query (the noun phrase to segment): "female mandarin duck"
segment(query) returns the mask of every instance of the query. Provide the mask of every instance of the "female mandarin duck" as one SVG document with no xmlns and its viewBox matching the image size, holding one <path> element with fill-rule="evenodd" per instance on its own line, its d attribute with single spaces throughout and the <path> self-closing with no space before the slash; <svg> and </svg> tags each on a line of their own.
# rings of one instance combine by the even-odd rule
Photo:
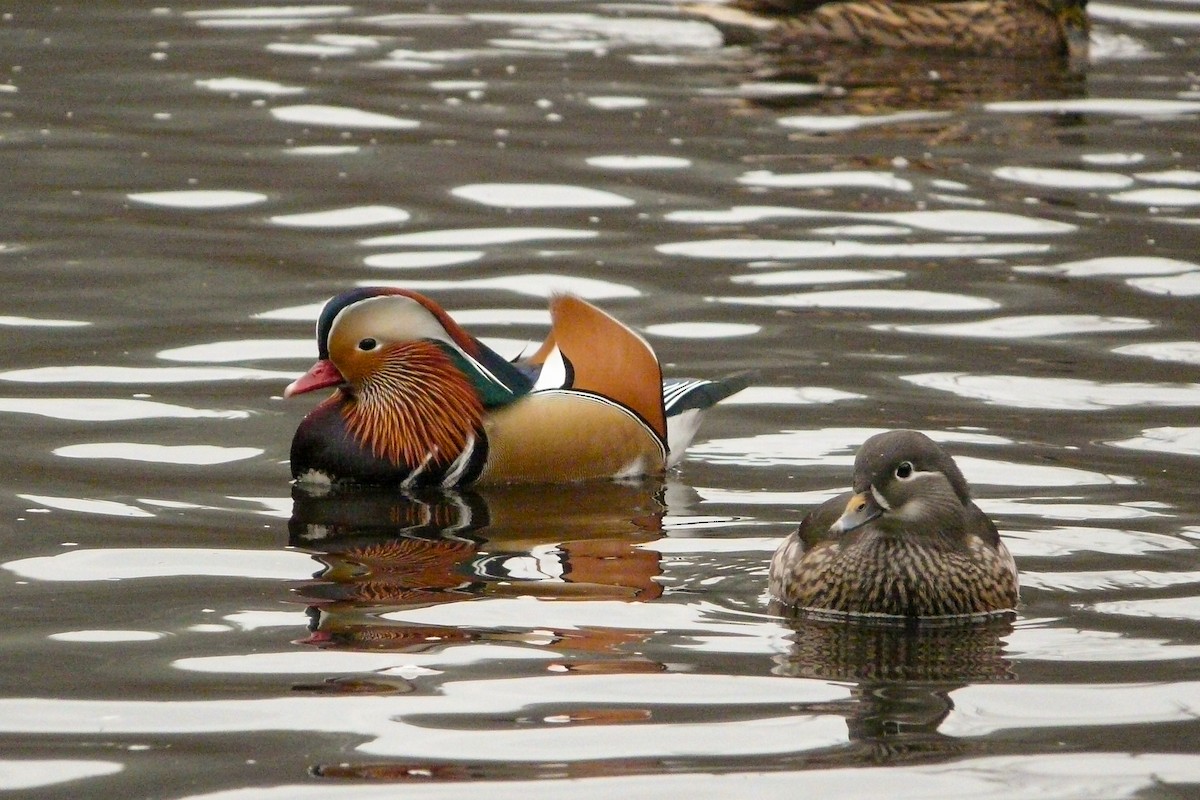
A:
<svg viewBox="0 0 1200 800">
<path fill-rule="evenodd" d="M 899 49 L 926 49 L 969 54 L 1036 56 L 1086 53 L 1088 26 L 1084 0 L 734 0 L 728 5 L 686 5 L 685 10 L 716 25 L 731 43 L 765 42 L 784 46 L 817 47 L 824 45 L 852 45 Z"/>
<path fill-rule="evenodd" d="M 787 537 L 772 557 L 769 573 L 769 592 L 780 602 L 800 609 L 918 617 L 983 614 L 1015 609 L 1019 591 L 1016 565 L 993 524 L 970 499 L 968 484 L 954 461 L 933 441 L 918 431 L 898 430 L 872 436 L 861 447 L 855 459 L 853 490 L 827 501 L 806 516 L 797 531 Z"/>
<path fill-rule="evenodd" d="M 563 482 L 597 478 L 625 478 L 657 473 L 677 463 L 698 427 L 701 412 L 746 385 L 739 377 L 716 381 L 682 379 L 663 382 L 659 361 L 640 335 L 576 296 L 555 296 L 550 305 L 552 324 L 548 338 L 530 358 L 511 363 L 470 335 L 433 301 L 409 290 L 364 287 L 335 296 L 325 305 L 317 324 L 319 362 L 285 389 L 285 397 L 334 386 L 336 391 L 300 422 L 291 446 L 291 472 L 298 481 L 452 487 L 476 483 Z"/>
</svg>

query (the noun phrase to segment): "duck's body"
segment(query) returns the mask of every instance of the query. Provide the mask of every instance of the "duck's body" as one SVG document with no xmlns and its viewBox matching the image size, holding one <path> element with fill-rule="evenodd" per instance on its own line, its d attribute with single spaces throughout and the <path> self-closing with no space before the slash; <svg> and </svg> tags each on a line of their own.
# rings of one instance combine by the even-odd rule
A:
<svg viewBox="0 0 1200 800">
<path fill-rule="evenodd" d="M 919 49 L 986 55 L 1042 56 L 1075 53 L 1086 47 L 1087 27 L 1085 0 L 737 0 L 727 5 L 687 5 L 686 11 L 714 23 L 732 44 L 759 41 L 780 45 L 811 48 L 829 45 L 843 45 L 904 50 Z"/>
<path fill-rule="evenodd" d="M 592 305 L 569 295 L 551 300 L 552 331 L 538 351 L 526 359 L 510 363 L 466 332 L 432 301 L 412 291 L 375 288 L 350 291 L 328 301 L 317 326 L 320 361 L 284 392 L 289 396 L 335 385 L 336 391 L 306 417 L 297 430 L 290 450 L 293 477 L 301 481 L 408 486 L 463 486 L 476 483 L 559 482 L 656 474 L 677 463 L 699 424 L 699 413 L 745 385 L 739 381 L 663 381 L 657 357 L 641 337 Z"/>
<path fill-rule="evenodd" d="M 770 593 L 783 604 L 798 609 L 857 614 L 879 614 L 906 617 L 937 617 L 996 613 L 1016 608 L 1019 589 L 1016 565 L 989 518 L 970 500 L 968 485 L 952 459 L 930 439 L 917 431 L 892 431 L 867 439 L 856 457 L 853 490 L 828 500 L 805 517 L 798 530 L 786 538 L 772 558 L 769 574 Z"/>
</svg>

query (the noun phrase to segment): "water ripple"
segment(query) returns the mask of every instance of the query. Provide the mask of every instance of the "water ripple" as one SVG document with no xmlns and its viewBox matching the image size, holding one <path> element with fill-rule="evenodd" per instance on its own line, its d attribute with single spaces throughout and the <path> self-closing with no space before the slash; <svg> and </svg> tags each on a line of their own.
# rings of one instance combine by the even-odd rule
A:
<svg viewBox="0 0 1200 800">
<path fill-rule="evenodd" d="M 987 298 L 948 293 L 914 290 L 880 290 L 837 290 L 762 297 L 728 297 L 716 298 L 719 302 L 738 305 L 797 308 L 883 309 L 897 311 L 961 312 L 996 309 L 1001 304 Z"/>
<path fill-rule="evenodd" d="M 375 205 L 351 207 L 322 211 L 273 216 L 268 219 L 271 223 L 286 227 L 309 228 L 332 228 L 361 227 L 386 224 L 397 224 L 407 221 L 412 216 L 409 212 L 395 207 Z"/>
<path fill-rule="evenodd" d="M 983 401 L 991 405 L 1052 410 L 1098 411 L 1127 406 L 1146 406 L 1187 407 L 1200 406 L 1200 384 L 1124 383 L 1111 383 L 1069 378 L 1042 378 L 1018 375 L 978 375 L 958 372 L 954 373 L 930 373 L 902 376 L 902 380 L 920 386 Z"/>
<path fill-rule="evenodd" d="M 757 386 L 751 386 L 722 402 L 729 405 L 797 405 L 826 404 L 847 400 L 864 399 L 866 395 L 823 387 Z"/>
<path fill-rule="evenodd" d="M 383 269 L 416 269 L 454 266 L 472 263 L 484 257 L 485 251 L 405 251 L 406 252 L 376 254 L 366 257 L 363 261 L 366 266 Z"/>
<path fill-rule="evenodd" d="M 615 193 L 586 187 L 549 184 L 515 183 L 509 184 L 490 183 L 464 185 L 451 190 L 452 195 L 490 207 L 536 209 L 559 208 L 615 208 L 632 206 L 636 201 Z"/>
<path fill-rule="evenodd" d="M 20 316 L 0 316 L 0 326 L 42 328 L 66 328 L 85 327 L 91 325 L 92 322 L 72 320 L 31 318 Z"/>
<path fill-rule="evenodd" d="M 302 339 L 262 339 L 222 341 L 167 349 L 156 353 L 157 357 L 168 361 L 191 362 L 219 362 L 252 361 L 268 359 L 293 359 L 310 358 L 313 353 L 313 341 L 309 338 Z"/>
<path fill-rule="evenodd" d="M 1077 225 L 1004 212 L 954 209 L 903 211 L 899 212 L 871 212 L 813 209 L 773 206 L 735 206 L 726 210 L 680 210 L 667 213 L 664 217 L 670 221 L 698 224 L 734 224 L 758 222 L 778 218 L 818 219 L 831 217 L 876 222 L 885 222 L 938 233 L 992 235 L 1027 235 L 1068 233 L 1078 229 Z"/>
<path fill-rule="evenodd" d="M 1091 604 L 1090 608 L 1097 613 L 1148 619 L 1185 621 L 1193 623 L 1200 620 L 1200 596 L 1187 597 L 1112 601 Z"/>
<path fill-rule="evenodd" d="M 1153 322 L 1144 319 L 1076 314 L 1072 315 L 1038 315 L 1003 317 L 960 323 L 890 324 L 875 324 L 870 326 L 873 330 L 973 338 L 989 338 L 1016 339 L 1102 332 L 1107 333 L 1148 329 L 1156 326 Z"/>
<path fill-rule="evenodd" d="M 115 548 L 73 550 L 56 555 L 13 560 L 3 563 L 3 568 L 22 578 L 54 582 L 114 581 L 185 576 L 231 577 L 260 580 L 300 580 L 310 577 L 314 570 L 314 563 L 308 555 L 299 552 L 267 550 L 198 548 Z M 73 498 L 51 498 L 22 494 L 25 498 L 51 507 L 102 513 L 107 507 L 124 516 L 153 516 L 148 512 L 129 505 L 100 501 L 84 501 Z"/>
<path fill-rule="evenodd" d="M 248 94 L 271 96 L 280 96 L 302 94 L 306 92 L 305 88 L 297 86 L 288 86 L 274 81 L 233 77 L 225 78 L 198 79 L 194 82 L 196 86 L 218 92 L 228 93 L 232 96 Z"/>
<path fill-rule="evenodd" d="M 451 280 L 412 280 L 400 282 L 378 281 L 360 281 L 358 285 L 371 286 L 394 286 L 422 291 L 427 290 L 501 290 L 534 297 L 548 297 L 561 292 L 571 293 L 587 299 L 597 300 L 640 296 L 641 292 L 632 286 L 590 278 L 550 274 L 525 274 L 490 278 Z"/>
<path fill-rule="evenodd" d="M 1083 98 L 1079 99 L 1032 101 L 1008 101 L 987 103 L 983 107 L 989 111 L 1007 113 L 1097 114 L 1119 116 L 1159 117 L 1188 114 L 1200 111 L 1200 102 L 1177 100 L 1166 100 L 1131 98 Z"/>
<path fill-rule="evenodd" d="M 252 380 L 280 380 L 295 377 L 292 373 L 236 367 L 127 367 L 105 366 L 55 366 L 0 372 L 0 380 L 21 383 L 55 384 L 60 383 L 88 383 L 133 384 L 139 385 Z"/>
<path fill-rule="evenodd" d="M 137 203 L 153 206 L 178 209 L 209 209 L 236 208 L 265 202 L 269 196 L 255 192 L 231 190 L 180 190 L 172 191 L 149 192 L 129 194 L 128 199 Z"/>
<path fill-rule="evenodd" d="M 1108 726 L 1185 720 L 1193 717 L 1200 698 L 1200 686 L 1189 682 L 1173 683 L 1153 684 L 1065 684 L 975 685 L 952 691 L 954 709 L 939 729 L 948 736 L 981 736 L 1012 729 Z"/>
<path fill-rule="evenodd" d="M 738 182 L 745 185 L 775 188 L 864 188 L 883 189 L 902 192 L 911 192 L 914 186 L 910 181 L 897 177 L 894 173 L 882 172 L 855 171 L 812 173 L 778 174 L 763 170 L 759 170 L 746 173 L 738 178 Z"/>
<path fill-rule="evenodd" d="M 277 107 L 270 110 L 272 116 L 283 122 L 339 128 L 387 130 L 410 130 L 420 126 L 419 121 L 347 107 L 320 105 L 295 105 Z"/>
<path fill-rule="evenodd" d="M 996 177 L 1006 180 L 1030 185 L 1068 189 L 1118 189 L 1133 185 L 1134 179 L 1124 174 L 1048 168 L 1007 166 L 992 170 Z"/>
<path fill-rule="evenodd" d="M 845 240 L 740 239 L 716 239 L 703 241 L 690 241 L 660 244 L 655 248 L 659 253 L 707 259 L 774 260 L 845 258 L 979 258 L 1049 252 L 1050 245 L 1030 243 L 994 243 L 948 242 L 880 244 Z"/>
<path fill-rule="evenodd" d="M 1140 436 L 1107 442 L 1111 446 L 1124 449 L 1177 454 L 1181 455 L 1200 456 L 1200 427 L 1168 427 L 1145 428 Z"/>
<path fill-rule="evenodd" d="M 1169 258 L 1154 256 L 1106 256 L 1048 266 L 1016 266 L 1013 271 L 1029 273 L 1063 274 L 1072 277 L 1126 276 L 1147 276 L 1170 275 L 1200 270 L 1200 264 Z"/>
<path fill-rule="evenodd" d="M 1110 195 L 1110 199 L 1118 202 L 1160 207 L 1187 207 L 1200 205 L 1200 190 L 1177 188 L 1146 188 L 1121 192 Z"/>
<path fill-rule="evenodd" d="M 126 442 L 97 442 L 63 446 L 52 450 L 53 454 L 66 458 L 131 460 L 167 464 L 209 466 L 253 458 L 264 453 L 263 449 L 250 447 L 231 447 L 211 445 L 166 445 Z"/>
<path fill-rule="evenodd" d="M 56 419 L 93 422 L 161 418 L 206 419 L 244 419 L 250 416 L 249 412 L 237 410 L 216 410 L 202 409 L 144 400 L 127 399 L 79 398 L 0 398 L 0 412 L 32 414 Z"/>
<path fill-rule="evenodd" d="M 1200 646 L 1184 645 L 1164 639 L 1138 637 L 1116 632 L 1054 627 L 1038 627 L 1023 625 L 1017 627 L 1009 638 L 1006 652 L 1009 657 L 1023 661 L 1090 663 L 1143 662 L 1192 659 L 1200 657 Z"/>
<path fill-rule="evenodd" d="M 1190 297 L 1200 295 L 1200 273 L 1191 272 L 1167 277 L 1133 278 L 1126 282 L 1132 287 L 1151 294 L 1181 297 Z"/>
<path fill-rule="evenodd" d="M 360 244 L 367 247 L 384 246 L 439 247 L 460 246 L 476 246 L 517 243 L 544 240 L 571 240 L 592 239 L 600 235 L 595 231 L 561 228 L 517 227 L 471 228 L 424 231 L 384 236 L 362 240 Z"/>
<path fill-rule="evenodd" d="M 0 759 L 0 790 L 16 790 L 29 789 L 115 774 L 125 769 L 125 765 L 119 762 L 94 760 L 44 759 Z"/>
<path fill-rule="evenodd" d="M 1005 540 L 1016 557 L 1067 557 L 1086 552 L 1125 556 L 1181 550 L 1194 550 L 1194 545 L 1178 537 L 1135 530 L 1077 526 L 1059 526 L 1050 528 L 1015 531 L 1005 531 Z"/>
<path fill-rule="evenodd" d="M 809 269 L 766 272 L 730 277 L 732 283 L 759 286 L 815 285 L 822 284 L 868 282 L 904 278 L 907 273 L 895 270 L 833 270 Z"/>
<path fill-rule="evenodd" d="M 964 800 L 1094 800 L 1098 798 L 1129 798 L 1175 786 L 1184 791 L 1187 785 L 1200 782 L 1200 767 L 1193 755 L 1149 752 L 1127 753 L 1108 751 L 1104 753 L 1002 756 L 954 759 L 951 763 L 837 767 L 798 770 L 740 771 L 718 774 L 710 770 L 639 775 L 576 776 L 515 780 L 472 780 L 471 791 L 496 800 L 558 800 L 565 796 L 597 798 L 630 796 L 687 797 L 696 800 L 724 800 L 730 797 L 789 797 L 800 784 L 813 796 L 863 800 L 885 796 L 909 798 L 960 798 Z M 188 796 L 187 800 L 391 800 L 396 794 L 395 785 L 308 783 L 226 791 Z M 443 800 L 460 796 L 461 784 L 425 783 L 405 782 L 405 796 L 417 800 Z M 426 777 L 430 770 L 423 765 L 401 775 Z"/>
</svg>

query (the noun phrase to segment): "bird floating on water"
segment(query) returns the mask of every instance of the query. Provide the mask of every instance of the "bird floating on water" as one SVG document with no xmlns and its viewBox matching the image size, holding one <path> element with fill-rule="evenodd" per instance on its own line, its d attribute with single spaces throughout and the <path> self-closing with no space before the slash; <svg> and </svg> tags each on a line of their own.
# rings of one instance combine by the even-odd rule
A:
<svg viewBox="0 0 1200 800">
<path fill-rule="evenodd" d="M 1019 588 L 1016 564 L 993 523 L 971 500 L 968 484 L 952 458 L 925 434 L 910 430 L 896 430 L 871 436 L 859 449 L 854 464 L 853 490 L 828 500 L 808 514 L 776 550 L 769 568 L 769 590 L 775 600 L 797 609 L 855 614 L 930 617 L 989 614 L 1016 608 Z"/>
<path fill-rule="evenodd" d="M 333 386 L 334 392 L 303 419 L 291 445 L 291 471 L 297 482 L 371 485 L 457 487 L 473 484 L 566 482 L 600 478 L 623 479 L 656 474 L 678 463 L 697 430 L 703 411 L 747 385 L 745 375 L 716 380 L 663 379 L 659 361 L 644 338 L 593 305 L 571 295 L 556 296 L 550 301 L 551 331 L 530 357 L 510 362 L 465 331 L 434 301 L 413 291 L 391 288 L 358 288 L 336 296 L 326 303 L 317 323 L 318 362 L 285 389 L 285 398 Z"/>
<path fill-rule="evenodd" d="M 816 48 L 827 45 L 844 45 L 903 50 L 930 50 L 979 55 L 1040 56 L 1081 54 L 1086 52 L 1088 31 L 1086 0 L 735 0 L 727 4 L 704 3 L 683 5 L 684 12 L 714 24 L 731 44 L 762 43 L 800 48 Z"/>
</svg>

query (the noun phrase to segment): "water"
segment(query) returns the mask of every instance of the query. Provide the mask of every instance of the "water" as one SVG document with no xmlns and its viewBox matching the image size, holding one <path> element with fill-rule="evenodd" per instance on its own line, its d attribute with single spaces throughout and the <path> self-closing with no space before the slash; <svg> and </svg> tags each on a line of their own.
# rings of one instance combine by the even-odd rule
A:
<svg viewBox="0 0 1200 800">
<path fill-rule="evenodd" d="M 1094 3 L 1091 61 L 1071 66 L 875 55 L 824 61 L 720 47 L 714 31 L 659 4 L 508 3 L 438 8 L 367 1 L 341 5 L 18 3 L 0 21 L 0 130 L 5 361 L 0 377 L 5 678 L 0 679 L 0 787 L 35 797 L 282 798 L 643 795 L 1028 798 L 1171 797 L 1195 791 L 1200 603 L 1198 380 L 1200 8 L 1195 2 Z M 357 283 L 395 283 L 426 291 L 498 347 L 539 337 L 551 288 L 577 291 L 646 333 L 673 375 L 713 376 L 755 367 L 761 382 L 711 414 L 691 455 L 662 485 L 516 489 L 449 497 L 292 498 L 285 457 L 293 428 L 311 404 L 279 395 L 315 356 L 310 325 L 325 298 Z M 924 428 L 953 452 L 1020 563 L 1024 599 L 1016 619 L 967 631 L 859 629 L 818 621 L 792 626 L 767 612 L 764 575 L 771 550 L 810 506 L 846 486 L 854 447 L 877 429 Z"/>
</svg>

